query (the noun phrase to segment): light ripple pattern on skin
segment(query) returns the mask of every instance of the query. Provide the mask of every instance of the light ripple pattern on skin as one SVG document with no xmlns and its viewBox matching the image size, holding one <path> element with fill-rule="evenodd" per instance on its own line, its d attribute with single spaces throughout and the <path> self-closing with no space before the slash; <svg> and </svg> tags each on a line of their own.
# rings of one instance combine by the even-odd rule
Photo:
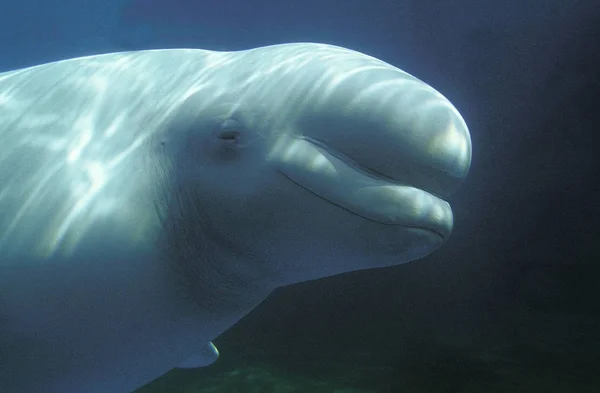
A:
<svg viewBox="0 0 600 393">
<path fill-rule="evenodd" d="M 356 270 L 397 265 L 425 257 L 449 239 L 454 220 L 449 198 L 469 172 L 472 144 L 466 124 L 454 106 L 436 90 L 406 72 L 365 54 L 326 44 L 295 43 L 234 52 L 176 49 L 116 53 L 67 60 L 0 74 L 0 290 L 0 390 L 4 393 L 128 393 L 175 367 L 200 367 L 213 363 L 219 355 L 211 341 L 243 317 L 278 287 Z"/>
</svg>

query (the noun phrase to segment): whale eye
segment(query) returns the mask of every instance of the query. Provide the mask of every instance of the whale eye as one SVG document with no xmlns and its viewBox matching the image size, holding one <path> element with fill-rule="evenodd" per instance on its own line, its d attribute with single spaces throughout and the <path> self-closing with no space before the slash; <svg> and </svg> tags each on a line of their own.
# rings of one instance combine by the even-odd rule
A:
<svg viewBox="0 0 600 393">
<path fill-rule="evenodd" d="M 220 124 L 218 135 L 219 140 L 228 143 L 233 143 L 241 141 L 242 133 L 244 128 L 242 124 L 238 120 L 232 119 L 227 119 Z"/>
<path fill-rule="evenodd" d="M 225 143 L 229 143 L 233 144 L 239 142 L 241 136 L 239 132 L 234 130 L 223 130 L 218 134 L 218 138 Z"/>
<path fill-rule="evenodd" d="M 238 121 L 234 119 L 229 119 L 224 121 L 218 126 L 213 135 L 213 142 L 214 153 L 223 158 L 231 158 L 236 155 L 241 151 L 238 149 L 245 147 L 248 143 L 247 133 L 242 124 Z"/>
<path fill-rule="evenodd" d="M 227 119 L 221 123 L 216 133 L 217 139 L 221 147 L 225 147 L 230 148 L 238 147 L 244 142 L 242 136 L 243 131 L 243 127 L 240 122 L 234 119 Z"/>
</svg>

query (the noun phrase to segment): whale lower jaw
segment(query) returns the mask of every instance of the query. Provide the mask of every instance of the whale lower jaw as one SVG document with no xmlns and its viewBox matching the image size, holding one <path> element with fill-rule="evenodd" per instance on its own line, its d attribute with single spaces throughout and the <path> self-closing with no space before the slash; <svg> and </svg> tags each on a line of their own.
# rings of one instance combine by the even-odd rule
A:
<svg viewBox="0 0 600 393">
<path fill-rule="evenodd" d="M 360 170 L 332 154 L 324 148 L 304 138 L 282 137 L 272 151 L 270 159 L 277 161 L 279 171 L 292 182 L 329 202 L 371 221 L 386 225 L 392 225 L 424 230 L 445 239 L 449 236 L 452 229 L 453 219 L 451 207 L 446 201 L 424 190 L 407 185 L 400 184 L 376 177 Z"/>
</svg>

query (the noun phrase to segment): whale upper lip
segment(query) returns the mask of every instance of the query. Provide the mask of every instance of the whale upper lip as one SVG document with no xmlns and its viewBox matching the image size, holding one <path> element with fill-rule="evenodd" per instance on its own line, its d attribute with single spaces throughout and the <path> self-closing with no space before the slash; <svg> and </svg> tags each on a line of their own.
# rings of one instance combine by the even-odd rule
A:
<svg viewBox="0 0 600 393">
<path fill-rule="evenodd" d="M 331 152 L 322 144 L 307 138 L 297 137 L 284 137 L 275 147 L 274 151 L 278 158 L 281 172 L 290 180 L 322 198 L 366 219 L 383 224 L 428 230 L 444 238 L 448 237 L 452 229 L 453 219 L 450 205 L 443 199 L 427 191 L 408 185 L 402 184 L 381 176 L 337 152 Z"/>
</svg>

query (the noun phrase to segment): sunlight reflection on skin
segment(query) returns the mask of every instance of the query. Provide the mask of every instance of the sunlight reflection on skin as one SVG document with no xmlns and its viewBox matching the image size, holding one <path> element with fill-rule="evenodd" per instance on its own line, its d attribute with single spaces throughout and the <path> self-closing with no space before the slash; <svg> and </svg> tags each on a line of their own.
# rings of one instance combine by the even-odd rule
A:
<svg viewBox="0 0 600 393">
<path fill-rule="evenodd" d="M 30 178 L 7 180 L 0 194 L 0 203 L 11 208 L 0 219 L 0 247 L 6 249 L 18 244 L 33 244 L 43 258 L 60 250 L 67 253 L 77 245 L 77 241 L 95 221 L 111 215 L 111 210 L 130 205 L 122 199 L 134 199 L 134 194 L 120 192 L 129 178 L 117 174 L 137 165 L 134 153 L 152 137 L 175 108 L 197 91 L 207 90 L 205 105 L 209 106 L 223 94 L 232 94 L 221 86 L 236 86 L 236 93 L 241 101 L 248 95 L 261 99 L 286 75 L 293 74 L 295 78 L 279 88 L 281 95 L 293 97 L 294 105 L 279 103 L 279 108 L 270 108 L 282 117 L 291 118 L 306 107 L 324 105 L 343 90 L 348 81 L 378 72 L 387 76 L 352 97 L 345 98 L 347 111 L 360 111 L 362 101 L 377 96 L 382 105 L 397 97 L 386 93 L 391 86 L 404 86 L 413 93 L 405 95 L 400 105 L 416 105 L 414 112 L 439 113 L 444 100 L 425 102 L 419 98 L 421 94 L 440 94 L 410 75 L 376 59 L 326 45 L 314 45 L 308 50 L 301 46 L 291 46 L 286 50 L 273 51 L 270 64 L 260 67 L 252 67 L 252 60 L 237 52 L 218 52 L 182 49 L 170 51 L 163 61 L 157 62 L 151 51 L 111 54 L 71 60 L 0 74 L 0 108 L 4 116 L 0 120 L 0 138 L 13 141 L 14 149 L 0 151 L 0 166 L 22 167 L 21 156 L 31 156 L 31 167 L 26 172 Z M 461 136 L 453 137 L 453 124 L 447 124 L 448 132 L 431 137 L 429 148 L 430 156 L 440 160 L 459 160 L 464 168 L 471 152 Z M 290 93 L 305 83 L 306 72 L 314 62 L 330 65 L 301 96 Z M 41 79 L 37 71 L 40 67 L 56 68 L 63 78 L 59 86 Z M 27 240 L 22 228 L 41 226 L 43 235 L 36 241 Z M 236 69 L 227 83 L 212 75 L 226 67 Z M 174 74 L 156 79 L 157 68 L 174 70 Z M 138 90 L 137 101 L 132 101 L 127 89 Z M 60 192 L 53 191 L 60 182 L 69 182 Z M 414 121 L 433 121 L 426 115 L 421 115 Z M 123 212 L 112 216 L 126 218 L 132 215 Z M 154 109 L 150 112 L 138 108 L 149 105 Z M 132 223 L 125 225 L 135 232 Z M 449 104 L 447 110 L 457 111 Z M 251 57 L 252 50 L 244 52 Z"/>
</svg>

